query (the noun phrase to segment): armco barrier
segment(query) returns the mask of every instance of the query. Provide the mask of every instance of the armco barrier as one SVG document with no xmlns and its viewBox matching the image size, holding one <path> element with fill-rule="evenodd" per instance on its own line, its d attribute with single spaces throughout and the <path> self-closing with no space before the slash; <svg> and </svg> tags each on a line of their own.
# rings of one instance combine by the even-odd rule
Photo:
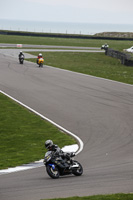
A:
<svg viewBox="0 0 133 200">
<path fill-rule="evenodd" d="M 69 34 L 53 33 L 39 33 L 35 32 L 19 31 L 14 31 L 4 30 L 0 30 L 0 35 L 10 35 L 25 36 L 30 36 L 45 37 L 51 37 L 64 38 L 68 38 L 83 39 L 96 39 L 100 40 L 98 39 L 103 40 L 122 40 L 133 41 L 133 38 L 123 38 L 119 37 L 121 38 L 117 37 L 106 37 L 91 35 L 74 34 Z"/>
<path fill-rule="evenodd" d="M 114 50 L 110 48 L 109 48 L 105 50 L 105 55 L 107 55 L 121 60 L 121 64 L 128 66 L 133 66 L 133 58 L 131 58 L 131 55 L 126 53 L 124 53 Z"/>
</svg>

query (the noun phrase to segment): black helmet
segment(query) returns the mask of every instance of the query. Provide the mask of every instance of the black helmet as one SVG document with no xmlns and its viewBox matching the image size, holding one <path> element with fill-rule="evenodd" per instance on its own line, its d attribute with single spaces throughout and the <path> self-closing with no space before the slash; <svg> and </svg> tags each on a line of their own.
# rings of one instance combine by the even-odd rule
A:
<svg viewBox="0 0 133 200">
<path fill-rule="evenodd" d="M 45 147 L 48 149 L 50 149 L 52 147 L 53 143 L 53 141 L 51 140 L 47 140 L 45 143 Z"/>
</svg>

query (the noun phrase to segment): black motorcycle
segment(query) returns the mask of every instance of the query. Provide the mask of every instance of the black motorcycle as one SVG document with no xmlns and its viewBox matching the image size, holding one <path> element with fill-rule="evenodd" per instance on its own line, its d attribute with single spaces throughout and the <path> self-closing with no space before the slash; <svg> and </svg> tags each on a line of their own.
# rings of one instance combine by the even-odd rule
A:
<svg viewBox="0 0 133 200">
<path fill-rule="evenodd" d="M 78 176 L 82 175 L 83 171 L 83 167 L 82 166 L 79 162 L 72 159 L 75 155 L 76 154 L 71 153 L 70 155 L 70 159 L 68 160 L 69 159 L 64 159 L 60 156 L 55 156 L 54 152 L 53 151 L 50 151 L 46 152 L 44 159 L 44 165 L 46 166 L 46 170 L 48 174 L 51 178 L 56 179 L 60 177 L 61 176 L 73 174 L 76 176 Z"/>
<path fill-rule="evenodd" d="M 21 55 L 19 58 L 20 65 L 21 64 L 25 63 L 24 62 L 24 55 Z"/>
</svg>

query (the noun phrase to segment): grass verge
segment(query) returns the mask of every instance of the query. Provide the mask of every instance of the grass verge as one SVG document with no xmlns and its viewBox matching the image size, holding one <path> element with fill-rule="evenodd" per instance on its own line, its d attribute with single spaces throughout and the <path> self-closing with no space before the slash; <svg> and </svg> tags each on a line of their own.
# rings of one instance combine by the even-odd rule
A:
<svg viewBox="0 0 133 200">
<path fill-rule="evenodd" d="M 125 83 L 132 84 L 133 84 L 133 67 L 128 67 L 124 65 L 122 65 L 118 59 L 106 56 L 104 53 L 87 53 L 69 52 L 71 53 L 65 52 L 46 52 L 42 54 L 45 60 L 45 64 L 63 69 L 71 70 L 72 71 L 86 74 L 104 78 L 113 80 Z M 27 52 L 29 53 L 37 56 L 39 52 Z M 33 62 L 37 62 L 35 58 L 31 59 L 27 59 Z"/>
<path fill-rule="evenodd" d="M 76 143 L 74 139 L 67 135 L 59 131 L 56 127 L 52 125 L 48 122 L 44 120 L 43 120 L 38 116 L 29 111 L 18 104 L 4 95 L 0 93 L 0 169 L 4 169 L 10 167 L 14 167 L 19 165 L 24 164 L 37 160 L 42 159 L 46 150 L 44 146 L 44 144 L 45 140 L 50 139 L 51 139 L 57 144 L 61 147 L 72 144 Z"/>
<path fill-rule="evenodd" d="M 44 45 L 49 45 L 66 46 L 71 46 L 88 47 L 100 47 L 104 44 L 107 43 L 111 49 L 112 48 L 121 51 L 124 49 L 128 48 L 132 46 L 132 41 L 115 40 L 91 39 L 83 39 L 67 38 L 63 38 L 45 37 L 37 37 L 29 36 L 5 35 L 0 35 L 0 43 L 4 43 L 19 44 L 27 44 Z"/>
<path fill-rule="evenodd" d="M 60 198 L 48 199 L 51 200 L 133 200 L 133 194 L 125 194 L 121 193 L 121 194 L 104 195 L 96 195 L 92 196 L 80 197 L 76 197 L 64 198 Z M 47 200 L 46 198 L 45 200 Z"/>
</svg>

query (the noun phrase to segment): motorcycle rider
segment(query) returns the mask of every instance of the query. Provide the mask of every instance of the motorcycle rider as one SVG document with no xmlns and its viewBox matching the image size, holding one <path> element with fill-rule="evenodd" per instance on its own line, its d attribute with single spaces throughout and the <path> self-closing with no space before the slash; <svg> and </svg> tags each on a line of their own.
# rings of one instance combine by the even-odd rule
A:
<svg viewBox="0 0 133 200">
<path fill-rule="evenodd" d="M 60 167 L 65 168 L 69 167 L 71 166 L 67 164 L 69 163 L 65 162 L 65 160 L 63 159 L 65 159 L 71 163 L 69 164 L 73 164 L 70 162 L 73 161 L 69 158 L 75 156 L 75 154 L 73 153 L 69 153 L 71 154 L 63 152 L 59 147 L 58 145 L 53 144 L 53 141 L 52 140 L 48 140 L 45 142 L 45 146 L 49 151 L 53 151 L 55 156 L 59 157 L 60 155 L 62 159 L 62 164 L 61 162 L 62 166 Z"/>
<path fill-rule="evenodd" d="M 42 54 L 40 52 L 37 58 L 37 63 L 38 65 L 38 60 L 41 58 L 43 58 Z"/>
<path fill-rule="evenodd" d="M 20 61 L 21 56 L 25 57 L 24 56 L 24 55 L 22 51 L 21 50 L 18 56 Z"/>
</svg>

